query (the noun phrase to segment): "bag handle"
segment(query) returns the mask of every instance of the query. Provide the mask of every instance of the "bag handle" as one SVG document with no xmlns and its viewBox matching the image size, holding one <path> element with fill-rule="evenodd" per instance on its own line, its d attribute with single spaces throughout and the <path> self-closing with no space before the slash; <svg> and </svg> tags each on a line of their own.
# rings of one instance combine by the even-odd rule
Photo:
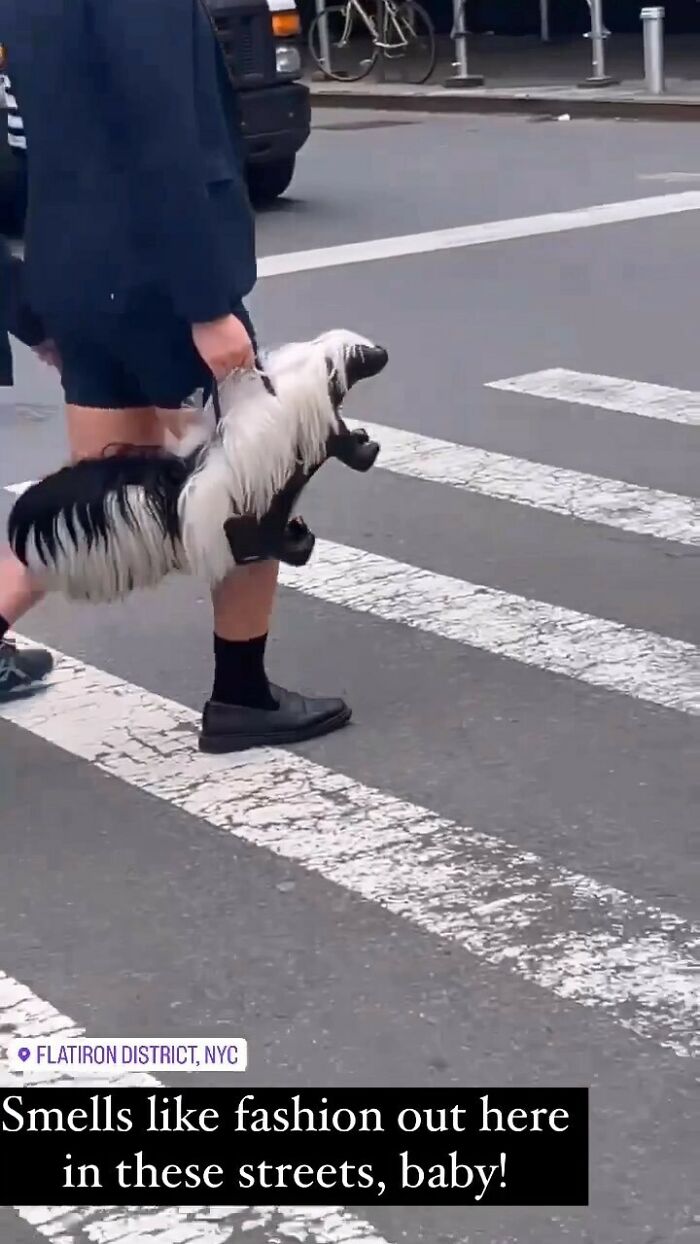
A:
<svg viewBox="0 0 700 1244">
<path fill-rule="evenodd" d="M 212 373 L 211 390 L 211 397 L 214 411 L 216 427 L 221 423 L 222 416 L 219 387 L 217 380 Z M 255 357 L 255 368 L 257 373 L 260 377 L 267 392 L 272 396 L 276 396 L 275 390 L 269 377 L 262 367 L 259 358 L 256 352 Z"/>
</svg>

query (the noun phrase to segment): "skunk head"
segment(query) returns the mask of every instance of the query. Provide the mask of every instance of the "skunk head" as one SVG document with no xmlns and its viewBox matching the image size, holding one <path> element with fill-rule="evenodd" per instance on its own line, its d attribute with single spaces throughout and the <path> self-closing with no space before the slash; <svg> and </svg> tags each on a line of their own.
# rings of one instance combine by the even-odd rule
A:
<svg viewBox="0 0 700 1244">
<path fill-rule="evenodd" d="M 286 345 L 263 356 L 261 362 L 279 399 L 285 407 L 326 409 L 331 420 L 338 412 L 346 396 L 358 381 L 378 374 L 386 366 L 388 355 L 385 349 L 349 330 L 336 329 L 329 331 L 310 341 Z"/>
<path fill-rule="evenodd" d="M 331 330 L 311 344 L 323 350 L 328 378 L 329 394 L 335 410 L 339 410 L 346 396 L 358 381 L 375 376 L 384 369 L 389 358 L 386 349 L 354 333 L 344 330 Z"/>
</svg>

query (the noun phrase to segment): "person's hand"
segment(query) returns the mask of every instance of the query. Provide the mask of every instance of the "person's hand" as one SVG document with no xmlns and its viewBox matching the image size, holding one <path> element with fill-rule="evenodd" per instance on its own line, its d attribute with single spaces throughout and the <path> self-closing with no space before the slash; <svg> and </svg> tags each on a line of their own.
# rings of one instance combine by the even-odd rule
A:
<svg viewBox="0 0 700 1244">
<path fill-rule="evenodd" d="M 241 321 L 232 314 L 212 322 L 193 325 L 192 330 L 193 341 L 199 354 L 217 380 L 222 380 L 235 369 L 252 369 L 255 365 L 254 349 L 248 333 Z"/>
<path fill-rule="evenodd" d="M 60 355 L 54 341 L 49 338 L 33 348 L 33 353 L 43 362 L 48 366 L 53 367 L 60 371 L 61 363 Z"/>
</svg>

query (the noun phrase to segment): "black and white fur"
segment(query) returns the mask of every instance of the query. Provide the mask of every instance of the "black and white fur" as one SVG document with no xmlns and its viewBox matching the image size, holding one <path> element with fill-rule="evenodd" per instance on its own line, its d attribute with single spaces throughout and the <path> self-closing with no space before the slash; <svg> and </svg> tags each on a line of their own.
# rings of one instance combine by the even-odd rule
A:
<svg viewBox="0 0 700 1244">
<path fill-rule="evenodd" d="M 214 586 L 229 574 L 236 564 L 224 526 L 238 515 L 263 520 L 291 478 L 302 477 L 297 492 L 329 454 L 329 440 L 347 433 L 339 413 L 342 401 L 355 381 L 382 369 L 387 353 L 367 340 L 346 330 L 333 330 L 311 341 L 286 345 L 261 356 L 261 371 L 235 373 L 218 386 L 222 417 L 215 429 L 205 423 L 179 452 L 131 449 L 67 466 L 29 488 L 14 504 L 9 521 L 9 539 L 16 556 L 33 572 L 47 590 L 58 590 L 75 601 L 108 602 L 122 598 L 135 589 L 154 586 L 171 571 L 193 573 Z"/>
</svg>

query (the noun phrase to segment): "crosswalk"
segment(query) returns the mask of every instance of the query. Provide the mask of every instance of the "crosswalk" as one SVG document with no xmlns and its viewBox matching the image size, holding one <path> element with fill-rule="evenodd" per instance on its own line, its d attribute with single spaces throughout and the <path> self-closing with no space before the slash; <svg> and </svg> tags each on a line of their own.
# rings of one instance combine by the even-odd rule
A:
<svg viewBox="0 0 700 1244">
<path fill-rule="evenodd" d="M 458 825 L 406 801 L 399 800 L 289 752 L 264 748 L 239 758 L 205 756 L 193 747 L 198 719 L 196 712 L 58 653 L 58 665 L 50 697 L 17 702 L 2 712 L 6 719 L 122 781 L 198 818 L 201 822 L 296 863 L 496 965 L 503 966 L 563 998 L 604 1009 L 623 1026 L 685 1056 L 700 1052 L 700 999 L 693 974 L 693 952 L 700 930 L 668 912 L 646 906 L 617 890 L 561 868 L 466 825 Z M 568 896 L 563 918 L 560 908 L 562 893 Z"/>
<path fill-rule="evenodd" d="M 50 694 L 0 709 L 4 720 L 123 783 L 195 818 L 200 825 L 276 855 L 541 991 L 544 1003 L 552 996 L 604 1014 L 621 1029 L 684 1060 L 700 1052 L 700 928 L 677 914 L 471 825 L 468 815 L 458 822 L 291 752 L 262 749 L 236 757 L 203 757 L 194 745 L 198 717 L 192 710 L 59 651 Z M 345 544 L 320 539 L 312 563 L 300 571 L 284 568 L 282 584 L 303 596 L 486 653 L 535 671 L 692 718 L 700 715 L 700 646 L 605 617 L 449 575 Z M 700 545 L 700 499 L 374 424 L 369 429 L 382 443 L 381 470 L 434 486 L 437 507 L 441 488 L 490 498 L 511 507 L 515 520 L 523 508 L 543 511 L 561 520 L 691 548 Z M 165 1244 L 224 1244 L 235 1230 L 258 1230 L 264 1238 L 387 1244 L 367 1220 L 340 1207 L 317 1209 L 86 1210 L 19 1207 L 26 1222 L 56 1244 L 124 1239 Z M 585 408 L 693 425 L 700 423 L 700 393 L 557 368 L 488 382 L 514 402 L 524 396 Z M 0 1043 L 33 1034 L 75 1030 L 73 1023 L 23 985 L 0 972 Z M 13 1074 L 0 1063 L 0 1083 L 13 1083 Z M 7 481 L 6 492 L 17 495 L 27 484 Z"/>
<path fill-rule="evenodd" d="M 104 1207 L 99 1210 L 76 1206 L 16 1206 L 19 1216 L 42 1236 L 55 1244 L 106 1244 L 121 1241 L 128 1244 L 227 1244 L 237 1233 L 262 1232 L 265 1238 L 301 1240 L 313 1244 L 326 1244 L 330 1241 L 346 1244 L 387 1244 L 368 1222 L 339 1206 L 310 1207 L 210 1206 L 172 1207 Z M 0 1054 L 4 1044 L 17 1039 L 44 1037 L 69 1039 L 84 1035 L 84 1030 L 22 984 L 0 971 Z M 55 1068 L 20 1076 L 0 1067 L 0 1087 L 26 1085 L 58 1087 L 63 1083 Z M 108 1070 L 96 1083 L 103 1087 L 117 1088 L 158 1087 L 162 1082 L 150 1074 L 136 1072 L 110 1075 Z"/>
<path fill-rule="evenodd" d="M 637 415 L 649 419 L 662 420 L 692 426 L 700 425 L 700 393 L 656 384 L 623 379 L 611 376 L 582 373 L 562 368 L 555 368 L 490 382 L 488 387 L 513 393 L 596 408 L 602 410 Z"/>
<path fill-rule="evenodd" d="M 458 250 L 512 240 L 559 234 L 634 221 L 691 213 L 700 209 L 700 194 L 696 191 L 674 193 L 522 217 L 374 239 L 281 254 L 265 255 L 258 262 L 258 277 L 264 279 L 320 269 L 354 265 L 443 251 Z"/>
<path fill-rule="evenodd" d="M 396 474 L 452 487 L 475 494 L 628 532 L 691 545 L 700 544 L 700 500 L 693 498 L 550 465 L 375 424 L 364 423 L 369 433 L 382 443 L 381 467 Z M 506 387 L 505 382 L 491 387 Z"/>
</svg>

